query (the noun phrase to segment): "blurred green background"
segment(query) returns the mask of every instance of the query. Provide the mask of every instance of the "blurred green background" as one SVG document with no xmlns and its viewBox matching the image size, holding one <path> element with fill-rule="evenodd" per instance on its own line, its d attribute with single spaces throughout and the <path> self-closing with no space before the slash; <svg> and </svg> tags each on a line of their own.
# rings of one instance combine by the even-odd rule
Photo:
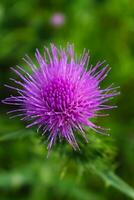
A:
<svg viewBox="0 0 134 200">
<path fill-rule="evenodd" d="M 134 192 L 132 188 L 134 184 L 134 80 L 134 0 L 128 0 L 59 0 L 55 1 L 53 0 L 0 0 L 0 99 L 7 97 L 10 91 L 3 86 L 6 83 L 10 83 L 9 78 L 15 76 L 9 68 L 18 64 L 24 66 L 24 63 L 21 58 L 26 54 L 34 58 L 35 49 L 38 48 L 43 53 L 43 46 L 49 46 L 50 43 L 65 46 L 67 42 L 74 43 L 76 52 L 79 54 L 85 48 L 90 50 L 91 58 L 90 63 L 94 64 L 99 60 L 107 60 L 112 69 L 103 86 L 108 86 L 109 83 L 114 82 L 116 86 L 121 85 L 121 95 L 115 98 L 113 102 L 118 105 L 118 109 L 110 111 L 110 117 L 98 121 L 99 124 L 103 124 L 107 127 L 111 127 L 111 136 L 107 137 L 98 135 L 87 129 L 90 144 L 86 144 L 81 138 L 78 138 L 81 148 L 81 152 L 75 152 L 65 143 L 55 145 L 48 159 L 46 158 L 47 152 L 46 147 L 46 143 L 40 135 L 36 133 L 35 129 L 25 130 L 25 124 L 17 119 L 10 120 L 6 113 L 10 107 L 0 104 L 0 200 L 30 200 L 54 200 L 76 200 L 114 200 L 124 200 L 134 198 Z M 52 20 L 56 13 L 62 16 L 61 24 L 55 25 Z"/>
</svg>

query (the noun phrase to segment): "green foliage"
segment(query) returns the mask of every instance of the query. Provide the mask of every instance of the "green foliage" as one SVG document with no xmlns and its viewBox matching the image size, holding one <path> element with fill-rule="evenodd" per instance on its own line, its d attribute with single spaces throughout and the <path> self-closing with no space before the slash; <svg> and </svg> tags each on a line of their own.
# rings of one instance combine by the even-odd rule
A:
<svg viewBox="0 0 134 200">
<path fill-rule="evenodd" d="M 41 199 L 88 200 L 109 200 L 114 199 L 121 200 L 134 199 L 134 175 L 133 171 L 134 161 L 133 157 L 134 147 L 133 127 L 134 121 L 134 111 L 133 106 L 134 98 L 133 65 L 134 59 L 133 55 L 134 51 L 134 30 L 133 26 L 134 16 L 134 2 L 130 0 L 114 0 L 110 1 L 104 0 L 89 0 L 59 1 L 21 0 L 18 1 L 0 0 L 0 40 L 1 44 L 0 55 L 0 79 L 1 81 L 0 86 L 1 90 L 0 95 L 0 100 L 9 95 L 9 91 L 2 84 L 9 82 L 9 77 L 14 76 L 9 69 L 11 67 L 17 64 L 23 64 L 20 59 L 27 53 L 33 57 L 36 47 L 43 51 L 43 45 L 47 46 L 51 42 L 64 46 L 68 42 L 74 42 L 78 55 L 82 51 L 84 47 L 90 50 L 92 63 L 106 59 L 112 68 L 109 78 L 102 86 L 106 86 L 113 80 L 116 84 L 121 86 L 121 96 L 117 98 L 115 103 L 120 107 L 115 111 L 111 111 L 111 116 L 103 119 L 98 119 L 97 123 L 111 128 L 111 137 L 99 135 L 86 128 L 86 131 L 89 141 L 87 144 L 76 132 L 77 140 L 79 141 L 80 151 L 75 152 L 66 142 L 56 143 L 48 158 L 47 157 L 46 141 L 35 130 L 24 128 L 24 124 L 17 119 L 11 119 L 5 114 L 9 107 L 2 105 L 0 109 L 0 200 L 14 200 L 18 199 L 33 200 Z M 50 17 L 56 12 L 62 12 L 65 16 L 65 24 L 60 27 L 55 27 L 50 24 Z"/>
</svg>

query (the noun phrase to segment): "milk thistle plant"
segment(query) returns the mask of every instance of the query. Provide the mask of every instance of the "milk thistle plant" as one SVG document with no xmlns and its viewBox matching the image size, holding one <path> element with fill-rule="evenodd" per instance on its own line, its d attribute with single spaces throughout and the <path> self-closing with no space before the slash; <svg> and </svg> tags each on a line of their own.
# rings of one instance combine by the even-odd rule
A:
<svg viewBox="0 0 134 200">
<path fill-rule="evenodd" d="M 21 81 L 16 80 L 11 78 L 12 81 L 16 83 L 16 87 L 9 85 L 5 85 L 9 88 L 17 91 L 16 97 L 12 95 L 4 100 L 3 101 L 4 103 L 16 106 L 17 108 L 8 112 L 13 117 L 20 117 L 28 123 L 27 128 L 31 127 L 35 125 L 41 130 L 43 135 L 48 134 L 48 150 L 50 150 L 57 138 L 66 140 L 74 149 L 78 149 L 79 147 L 75 137 L 76 131 L 80 133 L 84 137 L 86 141 L 88 141 L 84 128 L 89 127 L 96 132 L 103 134 L 106 134 L 106 129 L 96 125 L 91 120 L 92 118 L 105 116 L 107 116 L 99 111 L 108 110 L 116 107 L 107 104 L 107 102 L 114 96 L 118 95 L 117 87 L 113 87 L 113 84 L 103 90 L 100 86 L 100 83 L 105 79 L 110 69 L 107 65 L 103 67 L 104 62 L 99 62 L 94 66 L 89 66 L 89 59 L 90 57 L 88 52 L 84 50 L 79 59 L 75 56 L 73 45 L 67 45 L 66 49 L 56 47 L 55 45 L 51 44 L 51 51 L 45 48 L 43 57 L 37 49 L 35 55 L 38 64 L 34 64 L 32 60 L 27 56 L 24 59 L 28 66 L 29 66 L 33 72 L 29 73 L 19 66 L 11 69 L 20 77 Z"/>
</svg>

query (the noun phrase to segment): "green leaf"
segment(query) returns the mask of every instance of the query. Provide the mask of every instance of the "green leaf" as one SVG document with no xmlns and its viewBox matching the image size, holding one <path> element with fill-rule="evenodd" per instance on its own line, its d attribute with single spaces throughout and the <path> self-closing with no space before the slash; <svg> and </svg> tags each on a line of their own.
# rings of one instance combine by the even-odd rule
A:
<svg viewBox="0 0 134 200">
<path fill-rule="evenodd" d="M 100 168 L 95 166 L 97 166 L 97 162 L 95 165 L 92 165 L 91 164 L 90 169 L 92 168 L 96 174 L 100 176 L 105 182 L 107 186 L 111 186 L 115 188 L 129 197 L 133 199 L 134 199 L 134 188 L 133 188 L 129 185 L 117 175 L 110 169 L 102 169 L 100 166 Z"/>
<path fill-rule="evenodd" d="M 21 139 L 25 137 L 27 137 L 34 134 L 35 132 L 31 130 L 22 129 L 22 130 L 17 131 L 9 133 L 6 133 L 1 136 L 0 137 L 0 142 L 7 141 L 8 140 Z"/>
</svg>

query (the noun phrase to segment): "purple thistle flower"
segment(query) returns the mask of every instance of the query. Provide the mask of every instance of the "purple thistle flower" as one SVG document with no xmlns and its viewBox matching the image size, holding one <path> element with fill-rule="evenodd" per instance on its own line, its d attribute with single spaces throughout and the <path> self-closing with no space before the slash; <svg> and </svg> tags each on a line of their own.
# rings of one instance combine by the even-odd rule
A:
<svg viewBox="0 0 134 200">
<path fill-rule="evenodd" d="M 39 67 L 36 66 L 28 56 L 24 59 L 33 72 L 29 73 L 19 66 L 17 66 L 17 69 L 13 68 L 12 69 L 21 79 L 21 81 L 10 79 L 22 88 L 5 85 L 9 88 L 17 91 L 17 95 L 6 98 L 3 102 L 7 104 L 18 106 L 18 108 L 7 113 L 14 113 L 13 117 L 22 116 L 21 120 L 29 121 L 27 127 L 31 127 L 34 125 L 38 125 L 38 130 L 41 129 L 43 135 L 49 132 L 48 141 L 49 141 L 48 148 L 50 150 L 57 137 L 62 138 L 68 141 L 74 149 L 79 148 L 73 132 L 77 129 L 87 141 L 86 135 L 84 131 L 84 127 L 89 127 L 99 133 L 103 134 L 106 129 L 96 125 L 91 120 L 92 118 L 100 116 L 106 116 L 106 114 L 99 114 L 98 111 L 115 108 L 115 106 L 104 104 L 112 97 L 120 93 L 116 91 L 117 87 L 113 87 L 113 83 L 105 89 L 101 89 L 99 85 L 105 78 L 110 70 L 109 66 L 101 67 L 104 62 L 98 62 L 93 68 L 92 64 L 88 71 L 89 53 L 84 50 L 79 60 L 75 58 L 73 45 L 68 45 L 65 50 L 61 48 L 57 49 L 52 43 L 51 48 L 51 52 L 45 47 L 45 55 L 41 56 L 38 49 L 35 54 Z"/>
<path fill-rule="evenodd" d="M 65 21 L 65 15 L 64 15 L 61 13 L 57 13 L 59 12 L 55 13 L 50 17 L 50 24 L 54 26 L 55 27 L 59 27 L 63 25 L 64 25 Z"/>
</svg>

